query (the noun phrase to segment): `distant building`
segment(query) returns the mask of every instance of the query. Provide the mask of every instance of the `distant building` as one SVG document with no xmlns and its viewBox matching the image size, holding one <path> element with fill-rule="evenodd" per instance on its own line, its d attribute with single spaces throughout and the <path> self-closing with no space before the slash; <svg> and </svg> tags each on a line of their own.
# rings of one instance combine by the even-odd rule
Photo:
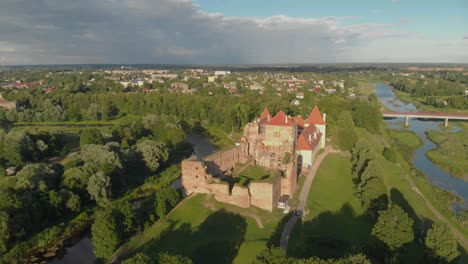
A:
<svg viewBox="0 0 468 264">
<path fill-rule="evenodd" d="M 293 105 L 299 106 L 300 105 L 300 101 L 297 99 L 293 99 L 291 102 L 292 106 Z"/>
<path fill-rule="evenodd" d="M 334 89 L 328 88 L 330 89 L 325 89 L 325 91 L 329 94 L 334 94 L 338 91 L 335 89 Z"/>
<path fill-rule="evenodd" d="M 262 85 L 258 84 L 253 84 L 251 85 L 250 86 L 250 90 L 260 90 L 260 91 L 264 90 L 264 87 Z"/>
<path fill-rule="evenodd" d="M 8 176 L 12 176 L 12 175 L 16 174 L 16 167 L 10 167 L 6 169 L 6 172 Z"/>
<path fill-rule="evenodd" d="M 341 88 L 342 89 L 344 89 L 344 81 L 342 80 L 338 81 L 332 81 L 332 85 L 335 86 L 337 86 Z"/>
<path fill-rule="evenodd" d="M 185 83 L 175 82 L 171 84 L 171 89 L 172 87 L 173 92 L 181 91 L 181 92 L 185 93 L 189 91 L 189 87 L 188 84 Z"/>
<path fill-rule="evenodd" d="M 217 77 L 218 76 L 208 76 L 208 82 L 215 82 Z"/>
<path fill-rule="evenodd" d="M 178 75 L 177 74 L 163 73 L 156 73 L 158 74 L 153 74 L 150 76 L 154 79 L 161 78 L 174 79 L 178 77 Z"/>
<path fill-rule="evenodd" d="M 16 102 L 14 101 L 9 101 L 5 99 L 0 97 L 0 107 L 5 108 L 9 110 L 13 110 L 11 109 L 17 110 L 18 106 Z"/>
<path fill-rule="evenodd" d="M 214 74 L 216 76 L 221 76 L 219 75 L 226 76 L 224 75 L 229 75 L 232 73 L 229 71 L 215 71 Z"/>
<path fill-rule="evenodd" d="M 237 83 L 235 82 L 232 82 L 224 84 L 224 88 L 229 89 L 235 89 L 237 87 Z"/>
<path fill-rule="evenodd" d="M 303 92 L 299 92 L 296 94 L 296 98 L 299 99 L 304 99 L 304 93 Z"/>
<path fill-rule="evenodd" d="M 46 94 L 54 91 L 56 89 L 52 87 L 48 87 L 50 88 L 43 88 L 43 92 L 47 93 Z"/>
</svg>

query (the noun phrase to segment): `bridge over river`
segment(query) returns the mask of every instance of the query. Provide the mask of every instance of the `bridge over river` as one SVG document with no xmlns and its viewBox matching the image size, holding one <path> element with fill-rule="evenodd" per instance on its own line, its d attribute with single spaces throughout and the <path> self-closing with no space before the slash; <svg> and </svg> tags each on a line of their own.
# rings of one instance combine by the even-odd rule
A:
<svg viewBox="0 0 468 264">
<path fill-rule="evenodd" d="M 401 112 L 387 111 L 383 111 L 382 113 L 383 117 L 394 117 L 392 118 L 404 117 L 405 119 L 405 126 L 409 126 L 409 118 L 435 119 L 440 119 L 444 120 L 445 127 L 446 126 L 448 126 L 448 121 L 449 119 L 454 120 L 468 120 L 468 114 L 460 113 L 446 113 L 424 112 Z"/>
</svg>

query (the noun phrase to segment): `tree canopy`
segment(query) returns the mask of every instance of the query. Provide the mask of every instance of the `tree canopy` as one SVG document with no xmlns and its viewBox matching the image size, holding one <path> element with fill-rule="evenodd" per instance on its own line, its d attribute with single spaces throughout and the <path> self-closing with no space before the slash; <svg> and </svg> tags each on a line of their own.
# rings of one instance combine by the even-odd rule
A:
<svg viewBox="0 0 468 264">
<path fill-rule="evenodd" d="M 380 211 L 377 222 L 372 231 L 372 235 L 383 242 L 388 246 L 390 250 L 395 251 L 401 248 L 406 244 L 414 240 L 413 221 L 403 209 L 397 205 L 392 205 L 386 210 Z"/>
<path fill-rule="evenodd" d="M 425 244 L 428 249 L 430 254 L 435 258 L 443 261 L 450 262 L 457 258 L 460 254 L 457 243 L 453 234 L 449 227 L 444 223 L 440 222 L 436 222 L 428 231 L 425 240 Z"/>
</svg>

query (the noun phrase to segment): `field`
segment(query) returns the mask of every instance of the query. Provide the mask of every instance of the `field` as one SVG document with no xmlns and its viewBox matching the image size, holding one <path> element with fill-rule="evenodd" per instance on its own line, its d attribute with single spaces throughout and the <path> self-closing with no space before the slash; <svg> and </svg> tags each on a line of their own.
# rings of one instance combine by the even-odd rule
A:
<svg viewBox="0 0 468 264">
<path fill-rule="evenodd" d="M 271 243 L 280 237 L 275 232 L 277 226 L 285 215 L 278 211 L 271 213 L 255 208 L 244 209 L 216 202 L 212 196 L 197 194 L 186 199 L 165 219 L 159 221 L 141 233 L 136 235 L 126 244 L 116 252 L 115 256 L 121 255 L 128 256 L 142 251 L 151 256 L 155 256 L 160 252 L 164 251 L 189 257 L 196 263 L 249 263 L 266 247 L 267 243 Z M 263 228 L 258 224 L 259 220 Z"/>
<path fill-rule="evenodd" d="M 430 151 L 426 154 L 429 159 L 441 167 L 447 170 L 455 176 L 468 180 L 468 122 L 458 122 L 451 125 L 455 124 L 462 129 L 458 132 L 440 131 L 428 131 L 427 134 L 430 140 L 437 144 L 437 148 Z"/>
<path fill-rule="evenodd" d="M 345 241 L 350 243 L 357 242 L 363 242 L 368 240 L 372 224 L 369 220 L 362 216 L 362 210 L 359 202 L 353 195 L 353 185 L 350 172 L 351 164 L 349 158 L 341 156 L 337 154 L 330 154 L 323 162 L 318 171 L 310 192 L 307 203 L 308 214 L 305 217 L 304 223 L 298 224 L 294 230 L 290 240 L 289 249 L 291 255 L 301 257 L 308 257 L 303 251 L 304 241 L 311 239 L 322 241 L 326 240 L 341 243 Z M 343 248 L 333 253 L 329 252 L 321 246 L 309 253 L 316 256 L 325 257 L 338 257 L 342 252 Z"/>
<path fill-rule="evenodd" d="M 375 88 L 375 84 L 371 82 L 360 81 L 358 82 L 357 95 L 364 96 L 368 96 L 374 93 Z"/>
<path fill-rule="evenodd" d="M 353 186 L 350 173 L 351 163 L 349 158 L 331 154 L 324 161 L 318 171 L 311 190 L 307 205 L 309 212 L 305 217 L 305 221 L 296 226 L 291 236 L 288 252 L 291 256 L 302 257 L 318 256 L 325 258 L 345 256 L 357 247 L 366 245 L 370 240 L 373 221 L 362 214 L 362 210 L 359 202 L 353 195 Z M 419 238 L 419 230 L 429 223 L 439 221 L 432 211 L 426 206 L 425 202 L 412 188 L 406 177 L 412 178 L 424 193 L 430 193 L 429 200 L 446 215 L 450 222 L 454 225 L 466 236 L 466 231 L 454 221 L 453 214 L 439 208 L 447 207 L 451 196 L 438 189 L 432 189 L 426 184 L 428 180 L 420 176 L 411 175 L 406 159 L 402 155 L 398 155 L 398 160 L 396 164 L 383 159 L 381 161 L 384 167 L 383 179 L 388 191 L 388 195 L 391 202 L 399 205 L 408 213 L 415 223 L 414 227 L 416 238 L 403 255 L 403 259 L 408 263 L 416 263 L 423 255 L 425 249 L 417 242 Z M 403 131 L 392 131 L 392 135 L 395 141 L 406 142 L 409 150 L 413 147 L 417 147 L 420 143 L 418 137 L 411 132 Z M 377 153 L 381 152 L 384 146 L 390 145 L 383 137 L 373 135 L 363 130 L 358 129 L 359 136 L 367 138 Z"/>
</svg>

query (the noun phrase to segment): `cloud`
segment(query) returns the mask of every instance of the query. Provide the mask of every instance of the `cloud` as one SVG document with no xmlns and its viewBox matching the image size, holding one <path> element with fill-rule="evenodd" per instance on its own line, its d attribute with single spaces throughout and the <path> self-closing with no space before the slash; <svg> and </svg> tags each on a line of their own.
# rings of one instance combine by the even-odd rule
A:
<svg viewBox="0 0 468 264">
<path fill-rule="evenodd" d="M 296 18 L 280 15 L 263 18 L 255 17 L 229 17 L 222 14 L 204 12 L 192 0 L 83 0 L 67 1 L 59 0 L 2 0 L 2 7 L 0 11 L 0 30 L 3 39 L 8 39 L 8 43 L 0 41 L 1 64 L 112 63 L 189 63 L 212 64 L 303 63 L 379 61 L 382 53 L 396 61 L 407 60 L 406 43 L 418 41 L 419 45 L 426 45 L 427 41 L 412 33 L 396 28 L 392 25 L 375 23 L 353 24 L 354 17 Z M 460 60 L 461 56 L 451 53 L 464 54 L 468 52 L 457 46 L 449 51 L 442 51 L 438 54 L 443 58 Z M 417 52 L 409 54 L 422 57 L 434 54 L 433 50 L 416 48 Z"/>
<path fill-rule="evenodd" d="M 463 37 L 465 38 L 463 39 L 468 40 L 468 34 Z"/>
<path fill-rule="evenodd" d="M 400 24 L 406 24 L 412 21 L 412 19 L 408 18 L 400 18 L 399 21 Z"/>
<path fill-rule="evenodd" d="M 97 37 L 95 33 L 93 32 L 88 32 L 83 34 L 82 33 L 81 37 L 86 40 L 96 41 L 97 39 Z"/>
</svg>

